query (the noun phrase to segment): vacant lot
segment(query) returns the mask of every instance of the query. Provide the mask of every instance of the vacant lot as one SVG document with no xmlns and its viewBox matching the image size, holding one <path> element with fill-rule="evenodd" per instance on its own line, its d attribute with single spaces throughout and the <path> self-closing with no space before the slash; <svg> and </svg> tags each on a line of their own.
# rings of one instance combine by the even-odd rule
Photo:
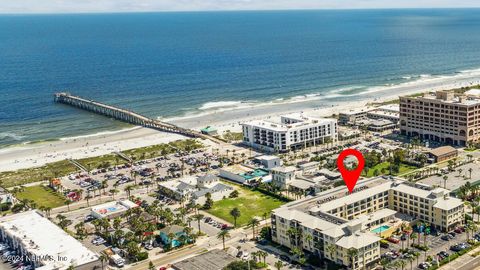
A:
<svg viewBox="0 0 480 270">
<path fill-rule="evenodd" d="M 55 208 L 55 207 L 64 206 L 65 200 L 61 195 L 46 187 L 41 185 L 33 186 L 25 187 L 22 191 L 15 194 L 16 198 L 20 200 L 26 199 L 34 201 L 38 209 L 39 206 Z"/>
<path fill-rule="evenodd" d="M 369 169 L 366 175 L 362 174 L 363 175 L 367 177 L 371 177 L 375 176 L 375 171 L 377 171 L 377 175 L 380 175 L 389 174 L 390 167 L 390 163 L 388 162 L 382 162 L 373 167 Z M 399 172 L 398 173 L 394 173 L 394 175 L 401 175 L 409 172 L 419 168 L 408 165 L 402 163 L 399 168 Z"/>
<path fill-rule="evenodd" d="M 234 186 L 239 192 L 239 196 L 236 198 L 228 198 L 215 202 L 212 208 L 208 212 L 233 224 L 234 220 L 230 213 L 231 210 L 236 207 L 240 210 L 241 215 L 237 220 L 237 226 L 242 226 L 247 225 L 250 220 L 254 217 L 259 217 L 261 220 L 265 212 L 269 215 L 272 210 L 277 208 L 286 202 L 282 201 L 257 191 L 253 191 L 239 186 Z"/>
<path fill-rule="evenodd" d="M 0 185 L 6 188 L 25 184 L 34 182 L 43 181 L 56 177 L 63 176 L 76 172 L 77 168 L 68 161 L 66 160 L 56 162 L 47 164 L 43 166 L 34 168 L 24 169 L 19 170 L 15 171 L 5 172 L 0 173 Z"/>
</svg>

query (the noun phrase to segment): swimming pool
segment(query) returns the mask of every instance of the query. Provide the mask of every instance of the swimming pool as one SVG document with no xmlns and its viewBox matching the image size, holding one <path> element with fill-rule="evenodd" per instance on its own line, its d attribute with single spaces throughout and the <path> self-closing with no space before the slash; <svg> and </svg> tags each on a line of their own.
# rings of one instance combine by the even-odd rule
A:
<svg viewBox="0 0 480 270">
<path fill-rule="evenodd" d="M 372 230 L 372 232 L 377 233 L 381 233 L 389 229 L 391 227 L 387 225 L 383 225 L 381 226 L 376 228 Z"/>
</svg>

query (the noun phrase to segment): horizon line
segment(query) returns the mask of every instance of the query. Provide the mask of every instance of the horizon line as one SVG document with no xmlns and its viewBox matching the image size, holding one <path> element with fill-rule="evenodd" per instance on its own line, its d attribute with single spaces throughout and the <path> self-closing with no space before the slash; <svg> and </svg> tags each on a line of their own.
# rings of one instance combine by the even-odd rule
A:
<svg viewBox="0 0 480 270">
<path fill-rule="evenodd" d="M 197 10 L 147 10 L 123 11 L 119 10 L 115 11 L 79 11 L 43 12 L 21 12 L 17 13 L 11 12 L 0 12 L 0 15 L 77 15 L 100 14 L 125 14 L 148 13 L 205 13 L 212 12 L 210 13 L 221 12 L 266 12 L 289 11 L 356 11 L 379 10 L 440 10 L 455 9 L 459 10 L 466 9 L 480 9 L 480 5 L 478 6 L 450 7 L 379 7 L 377 8 L 373 7 L 363 8 L 317 8 L 307 9 L 303 8 L 279 9 L 239 9 L 235 10 L 225 9 Z"/>
</svg>

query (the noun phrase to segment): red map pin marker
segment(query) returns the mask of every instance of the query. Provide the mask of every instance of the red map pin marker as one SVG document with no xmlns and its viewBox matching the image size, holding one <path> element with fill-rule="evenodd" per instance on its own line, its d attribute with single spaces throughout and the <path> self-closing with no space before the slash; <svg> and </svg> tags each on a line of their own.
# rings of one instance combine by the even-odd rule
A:
<svg viewBox="0 0 480 270">
<path fill-rule="evenodd" d="M 346 149 L 340 153 L 337 159 L 337 166 L 348 189 L 351 194 L 357 182 L 364 167 L 365 162 L 362 154 L 360 151 L 353 149 Z M 344 160 L 347 156 L 351 156 L 351 155 L 355 156 L 358 161 L 358 165 L 356 169 L 352 170 L 348 170 L 344 165 Z"/>
</svg>

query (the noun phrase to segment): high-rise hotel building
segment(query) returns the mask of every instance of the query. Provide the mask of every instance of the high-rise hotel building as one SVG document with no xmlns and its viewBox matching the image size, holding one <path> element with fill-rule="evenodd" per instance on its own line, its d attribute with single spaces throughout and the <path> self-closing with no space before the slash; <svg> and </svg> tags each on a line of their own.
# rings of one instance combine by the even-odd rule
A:
<svg viewBox="0 0 480 270">
<path fill-rule="evenodd" d="M 448 144 L 464 146 L 468 143 L 480 141 L 480 100 L 477 98 L 461 96 L 455 96 L 453 91 L 438 91 L 434 94 L 427 94 L 421 97 L 410 97 L 406 96 L 400 97 L 400 125 L 401 134 L 414 137 L 419 137 L 426 140 L 436 141 Z"/>
</svg>

